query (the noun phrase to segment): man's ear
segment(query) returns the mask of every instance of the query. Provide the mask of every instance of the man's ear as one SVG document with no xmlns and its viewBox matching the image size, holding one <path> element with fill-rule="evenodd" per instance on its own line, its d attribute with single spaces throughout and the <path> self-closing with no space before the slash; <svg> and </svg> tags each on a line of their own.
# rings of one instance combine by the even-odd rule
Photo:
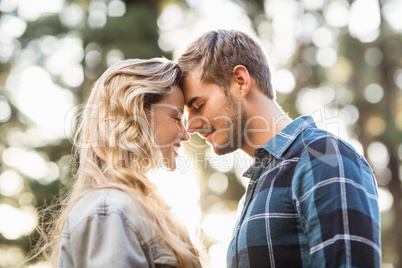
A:
<svg viewBox="0 0 402 268">
<path fill-rule="evenodd" d="M 250 89 L 251 83 L 251 81 L 249 73 L 247 69 L 247 68 L 242 65 L 238 65 L 234 67 L 233 72 L 233 77 L 236 84 L 237 84 L 240 95 L 243 98 L 247 95 Z"/>
</svg>

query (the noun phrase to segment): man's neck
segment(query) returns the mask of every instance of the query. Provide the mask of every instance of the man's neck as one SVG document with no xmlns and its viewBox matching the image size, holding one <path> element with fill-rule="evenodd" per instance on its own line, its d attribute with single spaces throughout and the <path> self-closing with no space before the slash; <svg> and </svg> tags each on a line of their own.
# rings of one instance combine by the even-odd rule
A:
<svg viewBox="0 0 402 268">
<path fill-rule="evenodd" d="M 248 118 L 248 123 L 246 124 L 246 128 L 243 133 L 245 141 L 241 148 L 245 152 L 252 157 L 254 157 L 254 151 L 266 143 L 284 128 L 292 121 L 283 111 L 275 101 L 267 98 L 254 98 L 251 106 L 247 108 Z"/>
</svg>

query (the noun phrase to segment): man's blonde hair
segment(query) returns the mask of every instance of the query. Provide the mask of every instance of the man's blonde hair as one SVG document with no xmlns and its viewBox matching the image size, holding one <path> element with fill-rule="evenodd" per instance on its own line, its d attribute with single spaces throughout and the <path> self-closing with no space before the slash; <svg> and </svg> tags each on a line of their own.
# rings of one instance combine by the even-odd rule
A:
<svg viewBox="0 0 402 268">
<path fill-rule="evenodd" d="M 242 32 L 234 30 L 218 30 L 207 32 L 198 38 L 188 46 L 186 50 L 177 60 L 177 62 L 182 71 L 183 77 L 182 82 L 195 67 L 200 67 L 201 71 L 201 81 L 206 82 L 214 83 L 220 86 L 227 93 L 233 73 L 234 66 L 241 65 L 247 68 L 248 72 L 255 80 L 261 91 L 271 99 L 275 99 L 275 94 L 271 84 L 271 75 L 266 57 L 260 45 L 250 36 Z"/>
</svg>

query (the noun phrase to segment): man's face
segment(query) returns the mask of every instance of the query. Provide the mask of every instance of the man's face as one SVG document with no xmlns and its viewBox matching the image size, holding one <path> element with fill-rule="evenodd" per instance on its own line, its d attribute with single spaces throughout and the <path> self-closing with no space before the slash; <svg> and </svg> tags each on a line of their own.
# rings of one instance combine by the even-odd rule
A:
<svg viewBox="0 0 402 268">
<path fill-rule="evenodd" d="M 205 138 L 213 147 L 214 152 L 219 155 L 230 153 L 240 148 L 244 142 L 244 138 L 242 134 L 247 118 L 247 116 L 240 103 L 230 94 L 231 90 L 229 89 L 228 97 L 224 92 L 223 89 L 213 83 L 206 83 L 200 81 L 201 72 L 199 68 L 194 68 L 189 74 L 184 81 L 183 89 L 185 100 L 185 104 L 189 114 L 187 130 L 191 133 L 196 131 Z M 232 82 L 231 87 L 236 86 Z"/>
</svg>

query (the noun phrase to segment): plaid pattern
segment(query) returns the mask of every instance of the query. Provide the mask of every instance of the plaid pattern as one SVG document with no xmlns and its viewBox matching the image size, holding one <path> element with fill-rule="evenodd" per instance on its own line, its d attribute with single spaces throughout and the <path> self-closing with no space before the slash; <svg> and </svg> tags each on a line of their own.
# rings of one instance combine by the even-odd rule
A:
<svg viewBox="0 0 402 268">
<path fill-rule="evenodd" d="M 378 203 L 377 185 L 371 169 L 363 157 L 358 154 L 351 146 L 326 131 L 318 129 L 310 116 L 298 118 L 255 152 L 255 163 L 242 175 L 250 178 L 242 210 L 234 231 L 227 255 L 227 266 L 239 268 L 256 267 L 381 267 L 380 233 L 380 217 Z"/>
</svg>

